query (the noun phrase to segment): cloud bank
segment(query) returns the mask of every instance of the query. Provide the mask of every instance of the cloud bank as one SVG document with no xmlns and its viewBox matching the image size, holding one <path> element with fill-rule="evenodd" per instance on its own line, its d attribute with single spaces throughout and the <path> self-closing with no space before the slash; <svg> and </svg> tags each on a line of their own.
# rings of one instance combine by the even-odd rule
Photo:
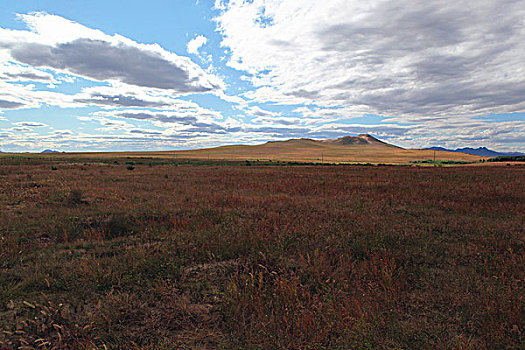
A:
<svg viewBox="0 0 525 350">
<path fill-rule="evenodd" d="M 177 55 L 162 48 L 156 44 L 150 45 L 138 43 L 118 35 L 111 36 L 60 17 L 43 13 L 35 13 L 18 17 L 30 27 L 28 31 L 0 29 L 0 55 L 9 57 L 11 61 L 39 68 L 48 68 L 98 81 L 106 81 L 153 89 L 169 90 L 174 93 L 185 93 L 208 92 L 220 89 L 224 85 L 220 79 L 206 72 L 187 57 Z"/>
<path fill-rule="evenodd" d="M 323 107 L 344 106 L 351 109 L 353 113 L 369 113 L 414 117 L 476 115 L 487 113 L 525 112 L 525 67 L 522 62 L 525 55 L 525 8 L 522 1 L 460 1 L 448 0 L 436 2 L 409 0 L 398 2 L 376 0 L 368 1 L 328 0 L 324 1 L 262 0 L 244 1 L 243 0 L 217 1 L 216 7 L 222 11 L 216 20 L 223 36 L 222 45 L 231 51 L 228 66 L 251 73 L 250 80 L 258 89 L 246 96 L 264 102 L 316 104 Z"/>
<path fill-rule="evenodd" d="M 442 1 L 438 3 L 409 0 L 403 2 L 338 0 L 315 1 L 269 0 L 217 0 L 215 6 L 217 32 L 208 31 L 180 43 L 200 64 L 154 44 L 142 44 L 120 35 L 110 35 L 61 17 L 40 12 L 18 16 L 28 30 L 0 29 L 0 148 L 15 150 L 47 148 L 66 150 L 135 150 L 203 147 L 236 143 L 254 143 L 300 137 L 333 138 L 350 134 L 369 133 L 389 142 L 406 147 L 446 146 L 451 148 L 463 146 L 485 146 L 502 150 L 521 150 L 525 141 L 525 122 L 523 115 L 501 114 L 525 112 L 525 39 L 525 6 L 518 1 Z M 55 111 L 64 118 L 64 124 L 50 114 Z"/>
</svg>

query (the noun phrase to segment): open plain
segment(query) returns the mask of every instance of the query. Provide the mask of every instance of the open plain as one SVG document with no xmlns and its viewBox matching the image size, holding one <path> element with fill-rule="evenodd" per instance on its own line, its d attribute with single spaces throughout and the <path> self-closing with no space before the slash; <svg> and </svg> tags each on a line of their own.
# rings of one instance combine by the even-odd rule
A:
<svg viewBox="0 0 525 350">
<path fill-rule="evenodd" d="M 5 156 L 0 164 L 0 348 L 5 349 L 216 349 L 410 349 L 516 349 L 524 347 L 524 284 L 525 170 L 524 166 L 457 167 L 327 166 L 261 166 L 136 163 L 119 160 L 89 161 L 85 159 L 55 161 L 51 158 L 17 159 Z"/>
<path fill-rule="evenodd" d="M 525 0 L 441 1 L 276 0 L 146 1 L 3 0 L 0 10 L 0 350 L 323 350 L 525 350 Z"/>
</svg>

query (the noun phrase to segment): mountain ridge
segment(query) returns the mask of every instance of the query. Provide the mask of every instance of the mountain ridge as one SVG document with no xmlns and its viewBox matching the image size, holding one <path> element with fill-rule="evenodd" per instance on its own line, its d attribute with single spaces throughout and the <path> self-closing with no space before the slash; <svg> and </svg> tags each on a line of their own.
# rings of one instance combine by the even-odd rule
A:
<svg viewBox="0 0 525 350">
<path fill-rule="evenodd" d="M 525 153 L 515 152 L 499 152 L 491 150 L 485 147 L 480 147 L 476 148 L 468 147 L 458 148 L 454 150 L 445 148 L 443 147 L 435 146 L 427 148 L 424 149 L 451 152 L 457 152 L 469 154 L 479 156 L 487 157 L 510 156 L 518 156 L 525 155 Z"/>
</svg>

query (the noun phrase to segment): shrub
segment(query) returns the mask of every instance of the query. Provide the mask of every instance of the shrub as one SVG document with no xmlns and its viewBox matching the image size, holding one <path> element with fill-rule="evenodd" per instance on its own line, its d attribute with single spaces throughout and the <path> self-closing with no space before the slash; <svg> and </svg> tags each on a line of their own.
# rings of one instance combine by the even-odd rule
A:
<svg viewBox="0 0 525 350">
<path fill-rule="evenodd" d="M 131 219 L 123 214 L 112 214 L 109 218 L 104 224 L 105 231 L 108 238 L 113 238 L 125 236 L 130 235 L 133 231 L 133 223 Z"/>
<path fill-rule="evenodd" d="M 67 202 L 71 205 L 76 205 L 81 204 L 83 203 L 82 198 L 82 191 L 77 189 L 75 190 L 70 191 L 66 198 Z"/>
</svg>

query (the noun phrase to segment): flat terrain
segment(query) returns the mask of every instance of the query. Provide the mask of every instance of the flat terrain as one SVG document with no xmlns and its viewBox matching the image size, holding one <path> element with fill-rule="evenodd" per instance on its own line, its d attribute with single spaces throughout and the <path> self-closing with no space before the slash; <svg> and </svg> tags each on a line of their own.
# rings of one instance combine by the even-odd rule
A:
<svg viewBox="0 0 525 350">
<path fill-rule="evenodd" d="M 230 162 L 257 161 L 325 163 L 342 163 L 353 164 L 360 163 L 407 164 L 418 161 L 433 160 L 435 155 L 437 162 L 477 162 L 487 158 L 463 153 L 427 150 L 423 149 L 405 149 L 382 142 L 368 135 L 360 135 L 356 137 L 347 137 L 335 140 L 325 140 L 297 139 L 269 142 L 259 145 L 242 145 L 224 146 L 206 149 L 200 149 L 179 151 L 145 152 L 67 153 L 31 154 L 30 157 L 39 157 L 45 159 L 64 159 L 69 161 L 76 159 L 112 159 L 125 157 L 135 159 L 146 158 L 165 161 L 190 160 Z M 5 154 L 1 156 L 23 157 L 23 154 Z M 351 143 L 347 144 L 348 139 Z"/>
<path fill-rule="evenodd" d="M 525 347 L 524 311 L 525 166 L 457 167 L 267 166 L 132 164 L 106 157 L 106 163 L 69 159 L 0 158 L 0 349 L 442 349 L 516 349 Z"/>
</svg>

